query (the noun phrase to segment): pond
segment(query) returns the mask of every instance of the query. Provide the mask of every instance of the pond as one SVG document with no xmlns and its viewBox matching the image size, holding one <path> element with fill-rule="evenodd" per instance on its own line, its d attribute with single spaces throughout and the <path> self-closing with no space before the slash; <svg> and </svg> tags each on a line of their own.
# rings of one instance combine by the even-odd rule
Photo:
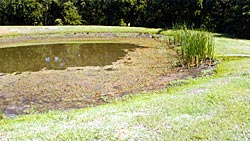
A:
<svg viewBox="0 0 250 141">
<path fill-rule="evenodd" d="M 78 44 L 74 44 L 55 44 L 39 45 L 16 47 L 8 48 L 4 48 L 0 49 L 0 73 L 8 73 L 29 71 L 52 70 L 62 70 L 68 67 L 74 67 L 95 66 L 101 66 L 110 65 L 118 60 L 122 58 L 126 55 L 128 51 L 132 51 L 140 46 L 124 43 L 90 43 Z"/>
<path fill-rule="evenodd" d="M 158 47 L 160 43 L 152 39 L 135 39 L 127 41 L 118 41 L 124 43 L 97 43 L 93 44 L 87 43 L 77 44 L 75 43 L 40 45 L 4 48 L 0 49 L 0 114 L 3 113 L 10 117 L 21 114 L 27 114 L 39 112 L 46 112 L 50 110 L 63 110 L 83 108 L 98 105 L 109 102 L 117 98 L 123 97 L 129 94 L 165 87 L 169 80 L 176 79 L 175 75 L 172 77 L 162 78 L 170 69 L 173 58 L 171 52 L 162 47 Z M 80 69 L 70 67 L 84 67 Z M 44 70 L 54 70 L 52 71 L 42 71 Z M 129 44 L 131 42 L 137 45 Z M 14 73 L 12 74 L 4 74 L 6 73 Z"/>
</svg>

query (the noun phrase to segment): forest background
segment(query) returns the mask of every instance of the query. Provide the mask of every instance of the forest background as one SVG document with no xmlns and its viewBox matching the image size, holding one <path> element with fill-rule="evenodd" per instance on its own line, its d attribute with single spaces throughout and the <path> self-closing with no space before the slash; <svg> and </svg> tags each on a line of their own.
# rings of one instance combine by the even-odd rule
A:
<svg viewBox="0 0 250 141">
<path fill-rule="evenodd" d="M 211 31 L 235 36 L 245 38 L 250 38 L 250 0 L 0 0 L 0 25 L 100 25 L 121 26 L 125 26 L 129 24 L 132 26 L 148 27 L 169 29 L 173 27 L 173 25 L 183 23 L 187 25 L 191 28 L 203 28 Z"/>
</svg>

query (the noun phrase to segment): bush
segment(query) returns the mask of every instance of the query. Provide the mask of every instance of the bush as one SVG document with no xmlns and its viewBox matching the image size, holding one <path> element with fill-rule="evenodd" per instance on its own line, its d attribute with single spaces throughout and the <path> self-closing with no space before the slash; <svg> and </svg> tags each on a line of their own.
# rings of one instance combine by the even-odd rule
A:
<svg viewBox="0 0 250 141">
<path fill-rule="evenodd" d="M 212 34 L 212 33 L 200 30 L 190 30 L 183 28 L 185 29 L 176 30 L 173 35 L 173 38 L 175 46 L 180 46 L 180 54 L 179 52 L 180 58 L 180 62 L 182 65 L 182 66 L 186 65 L 189 69 L 190 66 L 197 66 L 209 60 L 210 63 L 212 59 L 214 52 L 214 38 Z"/>
<path fill-rule="evenodd" d="M 120 19 L 120 21 L 119 25 L 122 26 L 126 26 L 126 22 L 125 24 L 124 19 Z"/>
<path fill-rule="evenodd" d="M 62 19 L 56 19 L 55 21 L 55 25 L 60 26 L 64 25 L 63 24 L 63 23 Z"/>
</svg>

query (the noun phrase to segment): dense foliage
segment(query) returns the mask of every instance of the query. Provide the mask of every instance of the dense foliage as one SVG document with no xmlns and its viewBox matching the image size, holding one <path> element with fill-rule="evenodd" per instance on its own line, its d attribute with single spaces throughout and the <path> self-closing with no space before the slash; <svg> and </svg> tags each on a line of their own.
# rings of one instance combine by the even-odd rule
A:
<svg viewBox="0 0 250 141">
<path fill-rule="evenodd" d="M 87 25 L 122 25 L 130 23 L 132 26 L 155 27 L 169 28 L 175 23 L 184 22 L 193 27 L 201 27 L 218 32 L 222 32 L 240 35 L 244 37 L 250 37 L 250 0 L 0 0 L 0 25 L 57 25 L 55 24 L 63 25 L 78 25 L 82 24 Z"/>
</svg>

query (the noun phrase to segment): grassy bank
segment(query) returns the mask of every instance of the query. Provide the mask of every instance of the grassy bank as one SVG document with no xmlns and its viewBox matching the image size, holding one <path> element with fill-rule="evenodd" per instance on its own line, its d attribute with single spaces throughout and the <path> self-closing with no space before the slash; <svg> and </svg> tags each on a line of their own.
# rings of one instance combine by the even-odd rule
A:
<svg viewBox="0 0 250 141">
<path fill-rule="evenodd" d="M 130 27 L 108 26 L 0 26 L 0 48 L 11 47 L 24 46 L 31 45 L 44 44 L 63 43 L 67 42 L 80 43 L 89 43 L 112 42 L 120 42 L 124 38 L 134 38 L 134 36 L 144 36 L 140 33 L 153 34 L 160 33 L 161 29 L 148 28 L 136 27 Z M 136 37 L 139 38 L 141 37 Z"/>
<path fill-rule="evenodd" d="M 144 140 L 192 140 L 196 139 L 209 140 L 249 140 L 250 136 L 250 101 L 249 103 L 250 95 L 250 66 L 244 65 L 249 63 L 250 59 L 244 59 L 240 60 L 234 60 L 222 63 L 217 68 L 217 74 L 208 78 L 200 78 L 195 80 L 177 81 L 172 85 L 178 85 L 160 92 L 148 93 L 131 97 L 122 102 L 115 102 L 111 104 L 86 109 L 65 111 L 54 111 L 47 113 L 22 116 L 12 119 L 4 119 L 0 121 L 0 139 L 3 140 L 100 140 L 121 140 L 125 139 Z M 188 84 L 180 86 L 183 82 Z"/>
<path fill-rule="evenodd" d="M 11 119 L 3 118 L 0 122 L 0 140 L 130 140 L 207 140 L 250 140 L 250 71 L 249 58 L 236 58 L 234 59 L 228 59 L 220 63 L 216 68 L 216 73 L 211 76 L 205 76 L 201 78 L 185 80 L 179 80 L 172 83 L 172 87 L 156 92 L 151 92 L 130 96 L 107 105 L 82 109 L 65 111 L 53 111 L 46 113 L 24 115 Z M 216 55 L 245 53 L 247 55 L 250 41 L 224 38 L 216 38 L 215 51 Z M 209 72 L 202 72 L 205 74 Z"/>
<path fill-rule="evenodd" d="M 122 33 L 152 33 L 150 34 L 158 33 L 161 29 L 146 28 L 138 27 L 128 27 L 110 26 L 0 26 L 0 37 L 13 36 L 29 34 L 55 34 L 72 33 L 91 32 L 103 32 Z"/>
<path fill-rule="evenodd" d="M 216 42 L 215 42 L 216 44 L 215 53 L 218 57 L 218 55 L 222 56 L 220 55 L 233 54 L 242 54 L 249 55 L 250 53 L 250 40 L 236 39 L 227 38 L 223 37 L 217 37 L 215 38 Z"/>
</svg>

